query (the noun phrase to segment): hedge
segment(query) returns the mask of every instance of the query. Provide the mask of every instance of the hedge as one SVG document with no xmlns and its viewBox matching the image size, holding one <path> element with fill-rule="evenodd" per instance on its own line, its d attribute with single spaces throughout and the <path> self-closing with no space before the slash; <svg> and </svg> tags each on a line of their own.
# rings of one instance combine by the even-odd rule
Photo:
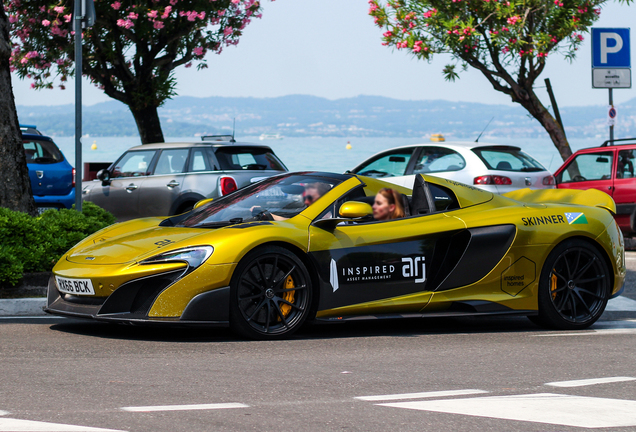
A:
<svg viewBox="0 0 636 432">
<path fill-rule="evenodd" d="M 0 208 L 0 286 L 7 285 L 15 286 L 19 283 L 24 273 L 50 271 L 62 255 L 73 246 L 89 235 L 109 225 L 113 224 L 116 220 L 113 215 L 90 202 L 83 202 L 81 214 L 73 209 L 48 210 L 37 217 L 33 217 L 21 212 L 17 212 L 4 208 Z"/>
</svg>

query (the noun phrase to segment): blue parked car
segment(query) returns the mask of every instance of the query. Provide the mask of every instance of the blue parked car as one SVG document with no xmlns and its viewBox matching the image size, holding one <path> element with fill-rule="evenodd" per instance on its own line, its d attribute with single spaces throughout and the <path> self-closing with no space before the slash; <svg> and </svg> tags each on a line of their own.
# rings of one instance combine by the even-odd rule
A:
<svg viewBox="0 0 636 432">
<path fill-rule="evenodd" d="M 52 139 L 41 134 L 34 125 L 20 125 L 31 185 L 34 198 L 39 211 L 42 212 L 51 208 L 71 208 L 75 201 L 75 170 L 66 159 Z"/>
</svg>

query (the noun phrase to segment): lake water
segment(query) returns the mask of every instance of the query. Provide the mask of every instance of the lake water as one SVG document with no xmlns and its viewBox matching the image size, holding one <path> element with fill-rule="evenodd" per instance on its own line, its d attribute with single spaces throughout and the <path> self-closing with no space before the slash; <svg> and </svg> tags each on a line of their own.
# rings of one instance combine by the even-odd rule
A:
<svg viewBox="0 0 636 432">
<path fill-rule="evenodd" d="M 422 143 L 433 143 L 422 138 L 324 138 L 286 137 L 280 140 L 268 140 L 260 141 L 257 136 L 252 137 L 241 137 L 239 141 L 264 144 L 270 146 L 291 171 L 310 170 L 341 172 L 351 169 L 370 156 L 378 152 L 398 146 Z M 83 162 L 112 162 L 130 147 L 141 144 L 137 137 L 82 137 Z M 539 161 L 549 170 L 553 172 L 563 163 L 552 142 L 548 139 L 524 139 L 513 140 L 488 137 L 480 142 L 487 143 L 518 146 Z M 75 161 L 75 145 L 73 137 L 56 137 L 55 141 L 73 166 Z M 604 139 L 571 139 L 570 144 L 573 151 L 583 148 L 599 146 Z M 171 137 L 165 140 L 170 142 L 187 141 L 185 142 L 200 141 L 198 137 L 175 138 Z M 97 146 L 96 150 L 90 149 L 93 144 Z M 346 149 L 349 143 L 352 149 Z"/>
</svg>

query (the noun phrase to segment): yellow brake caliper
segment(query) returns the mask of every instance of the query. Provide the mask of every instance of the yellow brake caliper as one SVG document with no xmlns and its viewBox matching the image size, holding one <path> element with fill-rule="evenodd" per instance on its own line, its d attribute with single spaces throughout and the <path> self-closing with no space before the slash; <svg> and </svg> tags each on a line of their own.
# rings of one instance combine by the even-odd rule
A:
<svg viewBox="0 0 636 432">
<path fill-rule="evenodd" d="M 295 295 L 295 291 L 288 291 L 283 294 L 282 298 L 286 301 L 290 303 L 294 302 Z M 284 285 L 284 289 L 291 289 L 295 287 L 293 278 L 290 274 L 285 281 Z M 291 312 L 292 306 L 285 304 L 281 304 L 280 308 L 282 313 L 285 318 Z"/>
<path fill-rule="evenodd" d="M 557 288 L 557 276 L 554 274 L 552 274 L 551 279 L 551 291 L 552 299 L 555 300 L 556 298 L 557 292 L 556 294 Z"/>
</svg>

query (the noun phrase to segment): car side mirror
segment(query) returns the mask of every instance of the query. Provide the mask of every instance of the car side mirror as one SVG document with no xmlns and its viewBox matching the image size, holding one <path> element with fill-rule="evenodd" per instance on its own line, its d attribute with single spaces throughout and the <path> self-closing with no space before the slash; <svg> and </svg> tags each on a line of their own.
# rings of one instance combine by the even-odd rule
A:
<svg viewBox="0 0 636 432">
<path fill-rule="evenodd" d="M 339 212 L 339 217 L 335 218 L 321 219 L 314 222 L 314 225 L 322 229 L 330 231 L 334 229 L 339 223 L 354 222 L 365 222 L 369 221 L 372 215 L 373 211 L 372 207 L 366 203 L 354 201 L 348 201 L 341 205 Z"/>
<path fill-rule="evenodd" d="M 208 198 L 199 201 L 194 204 L 193 209 L 196 209 L 213 201 L 213 198 Z"/>
<path fill-rule="evenodd" d="M 348 201 L 341 205 L 339 212 L 340 217 L 345 218 L 359 218 L 371 216 L 373 214 L 373 210 L 371 206 L 367 203 L 355 201 Z"/>
<path fill-rule="evenodd" d="M 98 179 L 102 181 L 102 185 L 105 186 L 110 185 L 110 172 L 106 169 L 102 169 L 97 172 L 96 177 Z"/>
</svg>

